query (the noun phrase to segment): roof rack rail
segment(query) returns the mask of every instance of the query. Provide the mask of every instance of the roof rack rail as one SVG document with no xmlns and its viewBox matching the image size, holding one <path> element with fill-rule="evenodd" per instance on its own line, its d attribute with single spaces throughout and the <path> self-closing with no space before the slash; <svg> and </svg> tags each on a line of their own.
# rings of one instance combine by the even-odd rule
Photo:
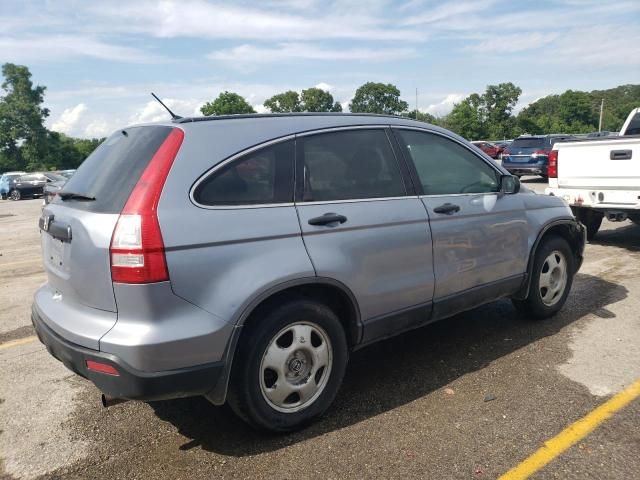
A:
<svg viewBox="0 0 640 480">
<path fill-rule="evenodd" d="M 173 122 L 181 124 L 184 123 L 230 119 L 263 118 L 283 117 L 330 116 L 348 116 L 359 117 L 364 116 L 371 117 L 394 118 L 407 118 L 397 115 L 393 115 L 366 113 L 349 113 L 327 112 L 295 112 L 293 113 L 275 113 L 222 115 L 216 115 L 197 117 L 185 117 L 173 120 Z"/>
</svg>

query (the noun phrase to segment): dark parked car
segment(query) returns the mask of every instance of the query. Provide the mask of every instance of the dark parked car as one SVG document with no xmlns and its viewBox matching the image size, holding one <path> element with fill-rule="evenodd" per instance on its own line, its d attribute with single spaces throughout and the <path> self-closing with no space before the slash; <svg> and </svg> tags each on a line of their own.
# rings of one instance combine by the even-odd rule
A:
<svg viewBox="0 0 640 480">
<path fill-rule="evenodd" d="M 510 173 L 519 177 L 525 175 L 538 175 L 548 179 L 548 156 L 557 141 L 573 138 L 571 135 L 542 135 L 540 136 L 523 136 L 516 138 L 502 155 L 502 166 L 507 169 Z"/>
<path fill-rule="evenodd" d="M 473 141 L 475 142 L 470 142 L 484 152 L 486 154 L 492 158 L 497 159 L 502 152 L 502 149 L 496 145 L 489 142 L 481 141 Z"/>
<path fill-rule="evenodd" d="M 43 196 L 44 192 L 44 186 L 50 181 L 47 176 L 40 173 L 36 173 L 32 174 L 26 174 L 13 179 L 9 183 L 9 190 L 8 195 L 10 199 L 16 201 L 25 198 L 34 198 Z"/>
<path fill-rule="evenodd" d="M 10 183 L 15 179 L 27 173 L 26 172 L 20 171 L 13 171 L 11 172 L 5 172 L 0 178 L 0 195 L 3 200 L 7 199 L 9 193 Z"/>
</svg>

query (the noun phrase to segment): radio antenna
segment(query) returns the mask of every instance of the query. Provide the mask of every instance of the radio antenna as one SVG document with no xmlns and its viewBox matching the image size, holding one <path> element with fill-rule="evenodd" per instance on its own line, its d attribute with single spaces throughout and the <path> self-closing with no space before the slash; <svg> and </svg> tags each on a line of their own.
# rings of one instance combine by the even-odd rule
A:
<svg viewBox="0 0 640 480">
<path fill-rule="evenodd" d="M 152 91 L 151 94 L 151 95 L 165 108 L 171 116 L 173 120 L 178 120 L 182 118 L 182 117 L 177 115 L 168 108 Z"/>
</svg>

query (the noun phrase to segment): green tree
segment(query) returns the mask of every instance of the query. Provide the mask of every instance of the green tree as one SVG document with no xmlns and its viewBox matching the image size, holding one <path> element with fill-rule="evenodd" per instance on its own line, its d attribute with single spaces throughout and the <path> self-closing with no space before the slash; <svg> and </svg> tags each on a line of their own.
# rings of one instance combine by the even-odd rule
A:
<svg viewBox="0 0 640 480">
<path fill-rule="evenodd" d="M 255 111 L 249 103 L 241 96 L 233 92 L 224 91 L 212 102 L 208 102 L 201 107 L 202 114 L 207 116 L 214 115 L 220 115 L 243 114 L 255 113 Z"/>
<path fill-rule="evenodd" d="M 439 122 L 438 118 L 428 113 L 422 112 L 418 110 L 414 109 L 414 110 L 408 112 L 404 112 L 402 115 L 409 118 L 419 121 L 431 124 L 437 125 Z"/>
<path fill-rule="evenodd" d="M 355 93 L 354 97 L 349 106 L 350 111 L 356 113 L 371 113 L 395 115 L 408 110 L 408 103 L 400 99 L 400 91 L 396 86 L 389 84 L 367 82 L 358 88 Z"/>
<path fill-rule="evenodd" d="M 521 93 L 521 89 L 509 82 L 496 85 L 488 85 L 483 94 L 474 93 L 470 95 L 461 102 L 456 104 L 444 122 L 446 127 L 466 138 L 474 140 L 485 139 L 496 139 L 512 137 L 516 129 L 516 122 L 512 113 Z"/>
<path fill-rule="evenodd" d="M 484 119 L 487 138 L 496 139 L 511 137 L 515 126 L 515 120 L 512 115 L 513 108 L 515 107 L 522 92 L 521 88 L 510 82 L 494 85 L 488 85 L 482 97 L 482 112 Z"/>
<path fill-rule="evenodd" d="M 33 86 L 29 69 L 25 66 L 6 63 L 2 66 L 2 73 L 4 80 L 1 86 L 5 93 L 0 100 L 0 168 L 21 169 L 25 168 L 28 163 L 34 161 L 46 150 L 47 132 L 44 126 L 44 120 L 49 114 L 49 110 L 40 106 L 43 102 L 45 87 L 41 86 Z"/>
<path fill-rule="evenodd" d="M 522 110 L 517 118 L 518 127 L 522 133 L 540 134 L 555 133 L 587 133 L 598 129 L 598 115 L 589 93 L 583 92 L 569 90 L 559 95 L 550 95 L 534 102 Z"/>
<path fill-rule="evenodd" d="M 445 127 L 457 133 L 465 138 L 472 140 L 482 139 L 486 137 L 486 131 L 484 119 L 484 110 L 481 96 L 475 93 L 469 96 L 459 103 L 454 105 L 452 110 L 445 120 Z"/>
<path fill-rule="evenodd" d="M 300 97 L 296 91 L 289 90 L 271 97 L 264 102 L 264 106 L 274 113 L 285 113 L 298 112 L 302 111 L 302 107 Z"/>
<path fill-rule="evenodd" d="M 308 89 L 302 90 L 301 97 L 301 111 L 310 112 L 342 112 L 342 105 L 338 102 L 334 102 L 334 98 L 330 93 L 318 88 L 313 87 Z"/>
</svg>

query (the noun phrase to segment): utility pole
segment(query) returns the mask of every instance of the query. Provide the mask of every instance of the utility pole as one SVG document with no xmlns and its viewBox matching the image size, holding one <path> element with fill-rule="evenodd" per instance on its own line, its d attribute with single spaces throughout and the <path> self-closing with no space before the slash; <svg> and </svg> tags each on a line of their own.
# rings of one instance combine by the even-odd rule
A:
<svg viewBox="0 0 640 480">
<path fill-rule="evenodd" d="M 603 131 L 602 130 L 603 113 L 604 99 L 602 99 L 601 102 L 600 112 L 599 125 L 599 132 Z"/>
<path fill-rule="evenodd" d="M 415 108 L 415 112 L 416 110 L 415 116 L 415 120 L 419 119 L 418 118 L 418 89 L 416 86 Z"/>
</svg>

